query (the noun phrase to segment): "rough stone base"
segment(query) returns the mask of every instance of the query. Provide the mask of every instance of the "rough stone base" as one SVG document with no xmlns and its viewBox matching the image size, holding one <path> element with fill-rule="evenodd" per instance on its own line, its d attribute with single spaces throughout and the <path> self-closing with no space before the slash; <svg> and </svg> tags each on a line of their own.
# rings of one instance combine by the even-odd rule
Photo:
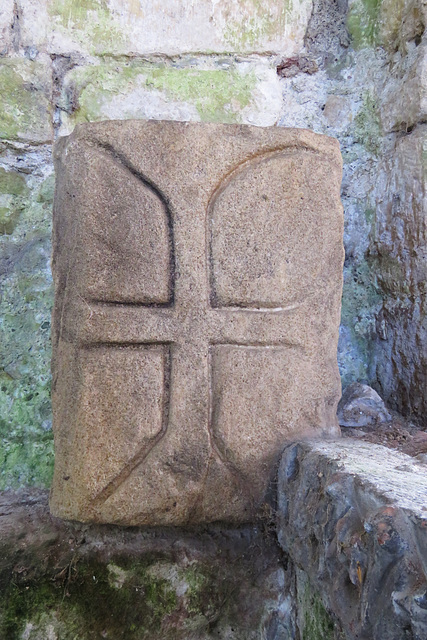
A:
<svg viewBox="0 0 427 640">
<path fill-rule="evenodd" d="M 294 579 L 291 566 L 286 567 L 286 559 L 276 543 L 274 532 L 256 526 L 233 529 L 210 527 L 188 530 L 126 528 L 106 525 L 92 526 L 64 522 L 49 515 L 46 492 L 6 493 L 0 496 L 0 639 L 5 640 L 96 640 L 103 638 L 114 640 L 246 640 L 294 638 L 294 611 L 290 596 L 290 585 Z"/>
<path fill-rule="evenodd" d="M 278 535 L 281 546 L 307 575 L 312 586 L 320 594 L 324 605 L 341 623 L 347 640 L 424 640 L 427 636 L 427 478 L 424 466 L 408 456 L 374 444 L 339 440 L 330 442 L 308 442 L 292 445 L 285 450 L 278 474 Z"/>
<path fill-rule="evenodd" d="M 256 525 L 233 528 L 218 525 L 193 528 L 144 528 L 78 524 L 59 520 L 49 515 L 46 492 L 29 491 L 0 493 L 0 640 L 91 640 L 103 638 L 120 640 L 425 640 L 427 636 L 427 480 L 424 466 L 405 454 L 367 442 L 339 441 L 294 443 L 285 450 L 279 470 L 277 513 L 265 513 L 265 519 Z"/>
</svg>

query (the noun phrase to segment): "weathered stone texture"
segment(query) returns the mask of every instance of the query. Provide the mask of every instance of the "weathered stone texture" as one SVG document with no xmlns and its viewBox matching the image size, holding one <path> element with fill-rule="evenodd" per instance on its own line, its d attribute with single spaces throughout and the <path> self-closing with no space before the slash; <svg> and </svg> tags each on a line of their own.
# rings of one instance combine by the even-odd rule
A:
<svg viewBox="0 0 427 640">
<path fill-rule="evenodd" d="M 292 55 L 303 45 L 304 36 L 312 7 L 312 0 L 300 0 L 280 4 L 272 0 L 262 3 L 257 0 L 241 0 L 237 2 L 200 0 L 196 2 L 169 0 L 167 4 L 143 0 L 111 0 L 107 3 L 99 0 L 21 0 L 21 38 L 25 47 L 30 43 L 53 54 L 67 54 L 71 51 L 94 54 L 122 55 L 127 53 L 140 54 L 159 52 L 169 55 L 205 51 L 220 52 L 239 51 L 275 52 L 284 50 Z"/>
<path fill-rule="evenodd" d="M 53 334 L 53 391 L 56 450 L 56 467 L 51 504 L 54 513 L 67 518 L 131 524 L 174 524 L 201 521 L 251 521 L 263 506 L 278 456 L 285 442 L 298 435 L 337 433 L 336 407 L 340 392 L 336 355 L 342 276 L 342 209 L 339 198 L 341 163 L 337 142 L 305 131 L 164 122 L 122 122 L 78 127 L 73 135 L 57 144 L 56 157 L 58 177 L 54 218 L 54 276 L 56 288 Z"/>
<path fill-rule="evenodd" d="M 400 411 L 406 414 L 412 413 L 425 421 L 427 414 L 427 244 L 427 208 L 426 175 L 427 125 L 420 125 L 410 135 L 397 138 L 394 147 L 383 159 L 380 169 L 378 188 L 378 206 L 375 224 L 374 249 L 379 262 L 378 281 L 386 296 L 377 319 L 378 336 L 376 346 L 377 377 L 384 398 Z"/>
<path fill-rule="evenodd" d="M 353 383 L 346 388 L 339 402 L 337 415 L 339 423 L 341 427 L 368 427 L 368 429 L 373 429 L 380 424 L 391 420 L 392 418 L 383 401 L 376 391 L 367 385 L 357 383 Z"/>
<path fill-rule="evenodd" d="M 49 515 L 46 491 L 6 492 L 0 495 L 0 637 L 4 640 L 93 640 L 100 637 L 109 640 L 249 640 L 292 638 L 295 626 L 290 583 L 293 579 L 293 567 L 282 564 L 283 555 L 272 533 L 268 537 L 260 527 L 247 526 L 234 529 L 210 525 L 189 530 L 175 528 L 159 529 L 122 528 L 115 526 L 91 526 L 61 521 Z"/>
<path fill-rule="evenodd" d="M 188 55 L 173 64 L 157 59 L 150 62 L 130 57 L 117 60 L 100 60 L 88 65 L 78 65 L 65 70 L 60 93 L 56 102 L 61 109 L 59 135 L 68 135 L 77 123 L 121 119 L 152 119 L 254 124 L 260 126 L 275 125 L 282 103 L 282 89 L 273 64 L 268 57 L 258 57 L 250 62 L 229 57 L 222 59 L 206 57 L 198 59 Z"/>
<path fill-rule="evenodd" d="M 306 572 L 313 587 L 319 593 L 325 606 L 341 623 L 347 640 L 424 640 L 427 636 L 427 535 L 427 482 L 424 466 L 408 456 L 377 445 L 341 440 L 327 443 L 313 442 L 292 445 L 285 450 L 278 473 L 278 541 L 300 569 Z"/>
<path fill-rule="evenodd" d="M 53 130 L 51 112 L 52 85 L 51 68 L 51 60 L 47 57 L 41 56 L 42 60 L 36 61 L 19 58 L 6 58 L 0 59 L 0 82 L 2 89 L 0 96 L 0 139 L 17 140 L 36 144 L 52 142 L 53 138 Z"/>
</svg>

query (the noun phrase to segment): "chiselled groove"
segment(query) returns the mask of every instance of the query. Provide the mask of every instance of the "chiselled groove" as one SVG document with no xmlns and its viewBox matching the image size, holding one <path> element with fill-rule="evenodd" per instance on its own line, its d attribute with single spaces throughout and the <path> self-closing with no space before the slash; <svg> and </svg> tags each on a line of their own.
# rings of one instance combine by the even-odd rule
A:
<svg viewBox="0 0 427 640">
<path fill-rule="evenodd" d="M 197 514 L 203 499 L 204 493 L 210 470 L 211 464 L 215 454 L 228 470 L 234 478 L 238 486 L 243 486 L 243 480 L 242 475 L 238 469 L 226 457 L 218 446 L 215 437 L 212 427 L 213 419 L 213 415 L 212 368 L 212 358 L 211 347 L 208 350 L 208 369 L 209 373 L 208 394 L 208 411 L 207 430 L 210 448 L 210 453 L 208 461 L 206 465 L 206 470 L 202 479 L 200 489 L 192 506 L 189 510 L 186 524 L 191 524 L 197 518 Z"/>
<path fill-rule="evenodd" d="M 257 313 L 271 313 L 278 314 L 284 312 L 289 312 L 299 308 L 306 302 L 307 297 L 313 297 L 313 293 L 312 295 L 307 296 L 302 300 L 283 307 L 270 307 L 252 306 L 254 307 L 246 306 L 235 306 L 229 305 L 225 307 L 215 307 L 215 310 L 219 311 L 232 312 L 238 312 L 245 311 Z"/>
<path fill-rule="evenodd" d="M 117 341 L 107 342 L 103 341 L 99 342 L 82 342 L 79 346 L 85 349 L 93 350 L 101 348 L 136 348 L 142 345 L 146 349 L 150 347 L 156 347 L 161 346 L 170 347 L 173 342 L 157 341 L 151 339 L 144 342 L 139 339 L 136 341 Z"/>
<path fill-rule="evenodd" d="M 168 234 L 170 262 L 169 277 L 169 289 L 170 293 L 168 302 L 156 304 L 148 303 L 128 302 L 118 303 L 108 301 L 109 304 L 120 304 L 140 306 L 169 307 L 173 305 L 175 293 L 175 283 L 176 263 L 174 239 L 173 226 L 173 217 L 171 205 L 169 200 L 157 185 L 149 178 L 135 167 L 124 154 L 116 150 L 113 145 L 101 141 L 95 138 L 91 138 L 90 143 L 103 152 L 107 153 L 113 160 L 117 164 L 121 166 L 125 169 L 138 180 L 154 195 L 158 198 L 165 208 Z"/>
<path fill-rule="evenodd" d="M 228 340 L 225 344 L 223 340 L 217 341 L 211 341 L 210 345 L 215 347 L 222 346 L 231 346 L 235 348 L 263 348 L 265 349 L 281 347 L 289 349 L 293 349 L 297 350 L 302 353 L 305 353 L 306 351 L 305 347 L 301 344 L 284 341 L 285 340 L 277 341 L 266 340 L 264 341 L 249 341 L 247 342 Z"/>
<path fill-rule="evenodd" d="M 135 469 L 143 463 L 154 448 L 165 436 L 168 430 L 170 395 L 171 363 L 171 351 L 170 344 L 166 343 L 161 343 L 165 346 L 164 353 L 163 380 L 162 413 L 162 425 L 160 431 L 133 456 L 124 467 L 91 501 L 90 508 L 97 509 L 118 490 L 121 485 L 128 479 Z M 133 345 L 126 344 L 127 347 L 132 347 Z"/>
<path fill-rule="evenodd" d="M 230 184 L 249 167 L 271 160 L 279 156 L 290 155 L 296 151 L 315 155 L 319 155 L 319 151 L 309 146 L 288 145 L 263 152 L 251 156 L 240 163 L 227 173 L 213 191 L 208 203 L 206 221 L 206 235 L 207 275 L 207 280 L 209 284 L 209 295 L 210 303 L 213 308 L 226 308 L 233 307 L 243 309 L 248 309 L 261 310 L 266 307 L 254 303 L 252 306 L 246 305 L 219 305 L 216 293 L 216 286 L 214 270 L 213 245 L 212 247 L 213 235 L 212 227 L 213 219 L 213 213 L 217 200 Z M 277 311 L 278 307 L 273 307 L 272 310 Z"/>
<path fill-rule="evenodd" d="M 97 305 L 101 305 L 107 307 L 140 307 L 158 309 L 173 308 L 173 299 L 166 303 L 148 303 L 133 301 L 105 301 L 101 299 L 91 298 L 85 298 L 85 301 L 90 304 Z"/>
<path fill-rule="evenodd" d="M 208 352 L 209 380 L 209 387 L 208 391 L 209 395 L 209 401 L 208 422 L 207 426 L 211 448 L 225 466 L 237 480 L 240 483 L 242 479 L 242 474 L 225 455 L 217 441 L 217 439 L 213 429 L 213 425 L 215 420 L 215 408 L 213 400 L 213 373 L 212 350 L 210 347 Z M 215 347 L 220 345 L 211 345 Z"/>
<path fill-rule="evenodd" d="M 267 349 L 271 348 L 274 349 L 278 347 L 288 349 L 295 349 L 301 352 L 301 354 L 306 354 L 306 349 L 301 345 L 282 342 L 276 344 L 270 343 L 266 344 L 254 343 L 247 343 L 220 342 L 216 343 L 211 343 L 208 354 L 209 376 L 209 396 L 208 429 L 209 439 L 211 447 L 221 461 L 231 473 L 242 487 L 244 492 L 246 491 L 244 484 L 246 480 L 243 473 L 229 460 L 220 443 L 213 427 L 216 421 L 215 416 L 216 407 L 214 402 L 213 383 L 214 376 L 212 352 L 212 347 L 216 347 L 220 346 L 224 347 L 231 346 L 234 348 L 251 349 Z M 205 482 L 207 478 L 207 470 Z"/>
</svg>

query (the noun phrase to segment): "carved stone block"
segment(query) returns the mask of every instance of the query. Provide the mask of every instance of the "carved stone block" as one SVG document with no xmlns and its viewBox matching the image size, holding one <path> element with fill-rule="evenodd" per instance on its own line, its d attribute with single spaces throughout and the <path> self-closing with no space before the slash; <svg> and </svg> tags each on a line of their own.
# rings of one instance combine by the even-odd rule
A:
<svg viewBox="0 0 427 640">
<path fill-rule="evenodd" d="M 53 398 L 56 457 L 51 502 L 52 513 L 63 518 L 134 525 L 180 524 L 214 521 L 245 522 L 253 520 L 263 511 L 281 451 L 289 441 L 306 436 L 337 435 L 336 407 L 341 392 L 336 357 L 342 282 L 343 246 L 343 218 L 340 200 L 341 160 L 337 141 L 305 131 L 228 125 L 130 121 L 83 125 L 56 145 L 57 186 L 55 195 L 53 268 L 56 293 L 53 321 Z"/>
</svg>

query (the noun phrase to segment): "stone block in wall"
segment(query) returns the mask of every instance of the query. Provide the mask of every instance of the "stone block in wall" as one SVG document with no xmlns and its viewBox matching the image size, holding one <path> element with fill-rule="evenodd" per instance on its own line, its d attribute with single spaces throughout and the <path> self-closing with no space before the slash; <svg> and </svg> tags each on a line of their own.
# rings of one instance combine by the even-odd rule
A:
<svg viewBox="0 0 427 640">
<path fill-rule="evenodd" d="M 404 60 L 391 66 L 390 74 L 386 78 L 383 88 L 380 92 L 381 112 L 381 122 L 385 132 L 400 131 L 406 132 L 418 123 L 426 122 L 427 116 L 427 37 L 417 48 L 413 47 Z"/>
<path fill-rule="evenodd" d="M 61 110 L 61 120 L 60 135 L 66 135 L 80 122 L 121 119 L 158 119 L 252 124 L 262 126 L 275 125 L 282 106 L 282 88 L 274 67 L 269 60 L 261 59 L 248 63 L 239 63 L 228 59 L 197 64 L 183 60 L 180 65 L 151 64 L 128 60 L 101 63 L 77 67 L 66 74 L 58 103 Z"/>
<path fill-rule="evenodd" d="M 23 46 L 33 46 L 53 54 L 66 54 L 72 51 L 95 55 L 104 54 L 116 55 L 161 53 L 171 55 L 193 52 L 283 52 L 288 55 L 296 54 L 304 45 L 304 37 L 312 9 L 312 0 L 300 0 L 278 3 L 274 0 L 259 2 L 255 0 L 243 0 L 236 2 L 229 0 L 186 2 L 175 0 L 160 3 L 147 0 L 111 0 L 107 2 L 100 0 L 22 0 L 21 5 L 21 36 Z"/>
<path fill-rule="evenodd" d="M 3 0 L 0 4 L 0 56 L 2 57 L 6 55 L 12 47 L 14 33 L 11 27 L 13 23 L 14 13 L 14 0 Z"/>
<path fill-rule="evenodd" d="M 26 58 L 0 58 L 0 139 L 15 140 L 37 144 L 52 142 L 53 138 L 53 133 L 51 113 L 51 94 L 52 90 L 51 63 L 49 56 L 41 56 L 38 61 L 33 61 Z"/>
<path fill-rule="evenodd" d="M 419 125 L 412 133 L 396 138 L 393 148 L 382 158 L 377 183 L 377 207 L 373 243 L 373 251 L 378 262 L 378 282 L 385 300 L 377 319 L 378 336 L 376 342 L 377 377 L 380 382 L 382 395 L 391 406 L 406 413 L 412 413 L 425 422 L 427 415 L 427 293 L 426 289 L 427 273 L 427 164 L 427 125 Z"/>
<path fill-rule="evenodd" d="M 378 13 L 378 23 L 379 41 L 389 52 L 394 53 L 398 51 L 406 54 L 410 48 L 419 44 L 424 32 L 427 19 L 427 8 L 425 2 L 421 0 L 382 0 L 377 9 Z"/>
<path fill-rule="evenodd" d="M 347 23 L 353 46 L 358 49 L 368 47 L 384 47 L 391 55 L 398 51 L 405 54 L 410 46 L 418 44 L 424 32 L 427 11 L 424 0 L 382 0 L 378 2 L 368 2 L 364 0 L 349 0 L 348 6 Z"/>
<path fill-rule="evenodd" d="M 389 59 L 388 72 L 379 88 L 381 108 L 381 120 L 383 128 L 386 133 L 393 131 L 406 131 L 418 123 L 424 122 L 427 117 L 427 38 L 425 34 L 425 27 L 427 19 L 427 11 L 425 3 L 420 0 L 402 0 L 397 3 L 393 0 L 384 0 L 378 8 L 378 40 L 388 52 Z"/>
<path fill-rule="evenodd" d="M 328 610 L 344 629 L 346 640 L 424 640 L 427 636 L 427 486 L 426 467 L 409 456 L 378 445 L 345 440 L 325 442 L 307 442 L 292 445 L 285 450 L 278 472 L 278 541 L 299 568 L 303 569 Z"/>
<path fill-rule="evenodd" d="M 340 202 L 341 160 L 337 141 L 308 131 L 226 125 L 130 121 L 79 126 L 69 138 L 60 140 L 56 153 L 57 185 L 54 216 L 54 274 L 56 297 L 53 325 L 53 399 L 56 458 L 51 504 L 54 514 L 77 520 L 134 524 L 183 524 L 214 521 L 249 522 L 263 513 L 274 468 L 285 442 L 298 436 L 337 434 L 336 406 L 341 391 L 336 358 L 342 279 L 342 207 Z"/>
</svg>

